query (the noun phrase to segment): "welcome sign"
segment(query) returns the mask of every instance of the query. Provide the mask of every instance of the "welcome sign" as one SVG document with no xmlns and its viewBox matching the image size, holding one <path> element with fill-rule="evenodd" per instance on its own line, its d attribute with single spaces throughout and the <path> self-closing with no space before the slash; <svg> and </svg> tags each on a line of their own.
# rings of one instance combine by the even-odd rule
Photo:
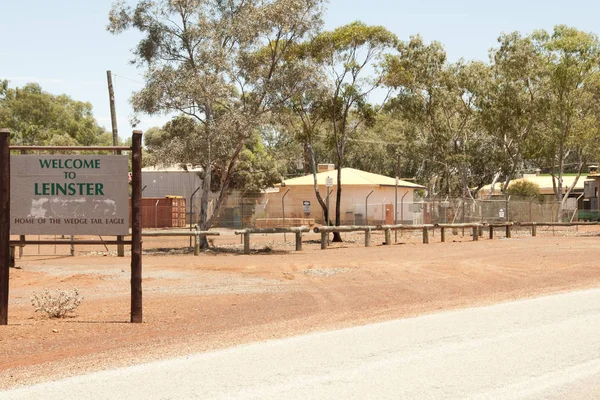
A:
<svg viewBox="0 0 600 400">
<path fill-rule="evenodd" d="M 11 234 L 20 235 L 45 234 L 76 235 L 125 235 L 129 233 L 128 167 L 128 156 L 116 155 L 105 156 L 95 155 L 86 156 L 80 155 L 58 156 L 36 155 L 11 155 L 11 183 L 10 187 L 11 201 Z"/>
</svg>

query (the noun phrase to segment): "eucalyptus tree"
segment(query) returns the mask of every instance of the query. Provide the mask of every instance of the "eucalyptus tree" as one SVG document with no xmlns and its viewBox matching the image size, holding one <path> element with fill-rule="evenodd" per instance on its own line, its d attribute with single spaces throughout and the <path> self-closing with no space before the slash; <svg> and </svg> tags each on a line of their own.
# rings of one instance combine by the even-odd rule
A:
<svg viewBox="0 0 600 400">
<path fill-rule="evenodd" d="M 92 113 L 92 105 L 87 102 L 76 101 L 65 95 L 56 95 L 43 91 L 40 85 L 36 83 L 29 83 L 21 87 L 10 88 L 7 81 L 0 81 L 0 127 L 11 129 L 11 139 L 15 144 L 26 145 L 107 145 L 112 144 L 112 138 L 105 129 L 98 124 Z"/>
<path fill-rule="evenodd" d="M 483 127 L 499 151 L 496 155 L 498 162 L 498 171 L 494 177 L 492 187 L 503 176 L 502 193 L 506 192 L 508 186 L 519 170 L 524 170 L 528 163 L 527 150 L 536 134 L 541 128 L 545 90 L 543 72 L 544 64 L 538 47 L 531 37 L 521 35 L 519 31 L 499 36 L 499 47 L 490 50 L 491 78 L 480 86 L 476 104 L 480 111 L 480 119 Z"/>
<path fill-rule="evenodd" d="M 267 148 L 263 142 L 263 136 L 256 130 L 247 140 L 238 158 L 238 166 L 235 171 L 230 177 L 230 187 L 246 193 L 256 193 L 281 181 L 284 168 Z M 171 153 L 164 150 L 175 143 L 184 148 L 206 151 L 201 146 L 203 140 L 198 141 L 198 137 L 202 138 L 203 130 L 190 116 L 179 116 L 166 123 L 162 128 L 150 128 L 144 136 L 145 152 L 144 160 L 148 165 L 173 164 L 181 164 L 178 152 Z M 211 179 L 211 191 L 218 191 L 222 185 L 222 181 L 227 174 L 226 163 L 217 161 L 224 157 L 217 152 L 212 168 Z M 199 175 L 203 180 L 207 171 L 201 171 Z"/>
<path fill-rule="evenodd" d="M 369 26 L 361 22 L 354 22 L 331 31 L 322 32 L 299 47 L 300 58 L 310 59 L 319 67 L 325 80 L 324 86 L 326 90 L 320 97 L 317 104 L 319 117 L 326 121 L 330 130 L 329 137 L 335 152 L 335 164 L 337 171 L 337 179 L 335 225 L 341 225 L 341 198 L 342 194 L 341 171 L 344 165 L 346 147 L 349 139 L 356 135 L 362 125 L 373 123 L 378 110 L 369 101 L 369 94 L 383 86 L 383 75 L 379 69 L 386 54 L 394 49 L 398 42 L 397 37 L 385 28 L 380 26 Z M 333 241 L 342 241 L 338 232 L 334 237 Z"/>
<path fill-rule="evenodd" d="M 135 65 L 144 70 L 145 87 L 133 95 L 132 101 L 135 113 L 156 114 L 178 113 L 188 116 L 194 121 L 195 137 L 188 141 L 174 136 L 169 145 L 161 148 L 165 160 L 171 159 L 201 165 L 204 170 L 200 219 L 201 229 L 209 229 L 230 189 L 240 156 L 246 143 L 263 123 L 268 121 L 270 111 L 297 93 L 307 72 L 301 63 L 290 62 L 290 53 L 297 43 L 316 32 L 321 27 L 322 0 L 143 0 L 132 8 L 121 2 L 114 5 L 109 14 L 109 31 L 117 35 L 131 29 L 138 31 L 143 35 L 133 52 Z M 222 172 L 213 214 L 209 216 L 207 211 L 213 171 L 217 165 Z"/>
<path fill-rule="evenodd" d="M 318 162 L 332 159 L 328 157 L 322 159 L 318 157 L 327 152 L 326 133 L 330 125 L 324 112 L 324 104 L 329 92 L 326 79 L 317 63 L 309 57 L 302 56 L 297 59 L 307 64 L 312 72 L 312 77 L 306 80 L 304 90 L 291 98 L 277 113 L 280 124 L 285 131 L 289 132 L 296 142 L 302 145 L 304 155 L 303 160 L 305 172 L 313 174 L 313 189 L 318 202 L 321 207 L 326 222 L 330 224 L 330 213 L 326 202 L 320 192 L 317 180 Z"/>
<path fill-rule="evenodd" d="M 546 165 L 550 170 L 554 178 L 556 196 L 558 204 L 557 218 L 562 220 L 567 198 L 579 179 L 586 164 L 595 157 L 600 149 L 600 112 L 598 100 L 600 96 L 600 41 L 595 34 L 583 32 L 563 25 L 558 25 L 551 34 L 543 30 L 535 32 L 530 36 L 537 47 L 544 64 L 541 74 L 544 81 L 543 116 L 543 128 L 538 131 L 531 148 L 531 157 Z M 572 163 L 571 169 L 578 175 L 570 186 L 564 187 L 563 177 L 568 163 Z"/>
<path fill-rule="evenodd" d="M 408 123 L 419 137 L 419 152 L 413 155 L 420 159 L 419 176 L 428 182 L 429 195 L 434 196 L 441 193 L 451 196 L 456 196 L 458 191 L 464 197 L 470 196 L 472 187 L 481 188 L 495 171 L 495 164 L 493 143 L 481 128 L 479 121 L 479 111 L 476 104 L 479 90 L 489 79 L 489 67 L 479 62 L 466 62 L 461 60 L 456 63 L 448 63 L 443 47 L 437 42 L 426 45 L 419 36 L 413 36 L 409 41 L 398 46 L 399 55 L 388 57 L 386 84 L 398 90 L 398 94 L 390 101 L 389 110 Z"/>
</svg>

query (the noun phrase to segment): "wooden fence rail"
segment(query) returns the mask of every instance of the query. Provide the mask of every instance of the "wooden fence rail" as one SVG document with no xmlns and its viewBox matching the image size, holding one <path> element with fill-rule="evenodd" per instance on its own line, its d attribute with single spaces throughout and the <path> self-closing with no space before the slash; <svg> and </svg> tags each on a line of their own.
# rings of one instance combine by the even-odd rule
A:
<svg viewBox="0 0 600 400">
<path fill-rule="evenodd" d="M 197 256 L 200 254 L 200 245 L 202 237 L 211 236 L 220 236 L 220 232 L 215 231 L 185 230 L 176 231 L 148 231 L 146 232 L 142 231 L 142 237 L 146 236 L 147 237 L 194 237 L 194 255 Z"/>
<path fill-rule="evenodd" d="M 407 225 L 398 224 L 394 225 L 378 225 L 376 230 L 383 230 L 385 234 L 385 245 L 392 245 L 391 236 L 391 232 L 400 230 L 403 231 L 417 230 L 421 230 L 423 235 L 423 244 L 429 244 L 429 230 L 435 227 L 432 225 L 427 224 L 423 225 Z"/>
<path fill-rule="evenodd" d="M 377 230 L 377 226 L 322 226 L 320 227 L 314 227 L 313 232 L 321 234 L 321 249 L 326 249 L 328 245 L 328 234 L 334 232 L 354 232 L 361 231 L 365 233 L 365 247 L 371 247 L 371 231 Z"/>
<path fill-rule="evenodd" d="M 302 233 L 310 232 L 310 228 L 306 226 L 302 226 L 300 227 L 278 228 L 249 228 L 235 231 L 235 235 L 243 235 L 244 249 L 244 254 L 250 254 L 250 236 L 253 234 L 261 234 L 294 233 L 295 235 L 295 247 L 296 251 L 302 251 Z"/>
<path fill-rule="evenodd" d="M 74 245 L 132 245 L 132 240 L 103 240 L 101 237 L 101 240 L 82 240 L 64 239 L 42 240 L 11 240 L 10 245 L 13 249 L 16 245 L 22 247 L 26 245 L 70 245 L 72 249 L 71 252 L 72 257 L 75 254 L 74 249 Z M 185 230 L 173 231 L 142 231 L 142 237 L 194 237 L 194 254 L 199 256 L 201 238 L 207 236 L 218 236 L 221 234 L 216 231 Z M 130 234 L 125 236 L 132 236 Z"/>
<path fill-rule="evenodd" d="M 511 222 L 506 222 L 508 223 L 498 223 L 488 224 L 489 230 L 489 239 L 493 239 L 494 237 L 494 228 L 505 228 L 505 237 L 507 238 L 511 238 L 512 236 L 512 229 L 511 229 L 515 224 Z"/>
<path fill-rule="evenodd" d="M 482 231 L 484 225 L 480 223 L 461 223 L 457 224 L 437 224 L 434 226 L 440 228 L 441 242 L 445 242 L 445 230 L 449 228 L 452 229 L 461 229 L 468 228 L 472 229 L 472 235 L 473 241 L 478 241 L 480 235 L 481 229 Z"/>
</svg>

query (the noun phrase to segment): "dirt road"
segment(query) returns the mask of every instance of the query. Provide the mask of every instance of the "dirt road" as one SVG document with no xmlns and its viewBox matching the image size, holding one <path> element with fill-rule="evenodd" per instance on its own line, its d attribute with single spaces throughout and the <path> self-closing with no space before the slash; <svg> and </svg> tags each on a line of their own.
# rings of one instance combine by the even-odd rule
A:
<svg viewBox="0 0 600 400">
<path fill-rule="evenodd" d="M 269 243 L 269 249 L 249 256 L 241 255 L 228 247 L 240 242 L 238 237 L 222 238 L 219 244 L 226 252 L 211 252 L 197 257 L 177 252 L 153 252 L 144 256 L 144 324 L 129 324 L 129 260 L 112 256 L 88 255 L 85 248 L 75 257 L 47 255 L 26 255 L 18 264 L 22 269 L 12 270 L 8 327 L 0 327 L 0 389 L 121 366 L 315 331 L 323 331 L 477 305 L 487 305 L 514 299 L 600 286 L 598 232 L 590 232 L 584 236 L 517 237 L 509 240 L 462 241 L 424 245 L 408 240 L 402 244 L 364 248 L 359 240 L 347 242 L 324 251 L 319 250 L 318 241 L 306 243 L 303 252 L 283 251 Z M 33 312 L 29 299 L 33 293 L 48 288 L 68 289 L 78 287 L 85 298 L 75 317 L 61 320 L 49 320 Z M 168 247 L 169 243 L 160 240 L 154 247 Z M 144 248 L 151 249 L 154 245 L 147 240 Z"/>
</svg>

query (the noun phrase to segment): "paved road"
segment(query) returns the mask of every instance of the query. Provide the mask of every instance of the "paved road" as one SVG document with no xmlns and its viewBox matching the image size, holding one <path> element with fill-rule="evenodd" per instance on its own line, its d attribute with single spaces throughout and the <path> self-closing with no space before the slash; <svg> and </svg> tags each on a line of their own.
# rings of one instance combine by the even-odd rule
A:
<svg viewBox="0 0 600 400">
<path fill-rule="evenodd" d="M 250 399 L 559 399 L 600 399 L 600 289 L 501 304 L 489 307 L 461 310 L 273 341 L 92 374 L 0 393 L 0 399 Z"/>
</svg>

